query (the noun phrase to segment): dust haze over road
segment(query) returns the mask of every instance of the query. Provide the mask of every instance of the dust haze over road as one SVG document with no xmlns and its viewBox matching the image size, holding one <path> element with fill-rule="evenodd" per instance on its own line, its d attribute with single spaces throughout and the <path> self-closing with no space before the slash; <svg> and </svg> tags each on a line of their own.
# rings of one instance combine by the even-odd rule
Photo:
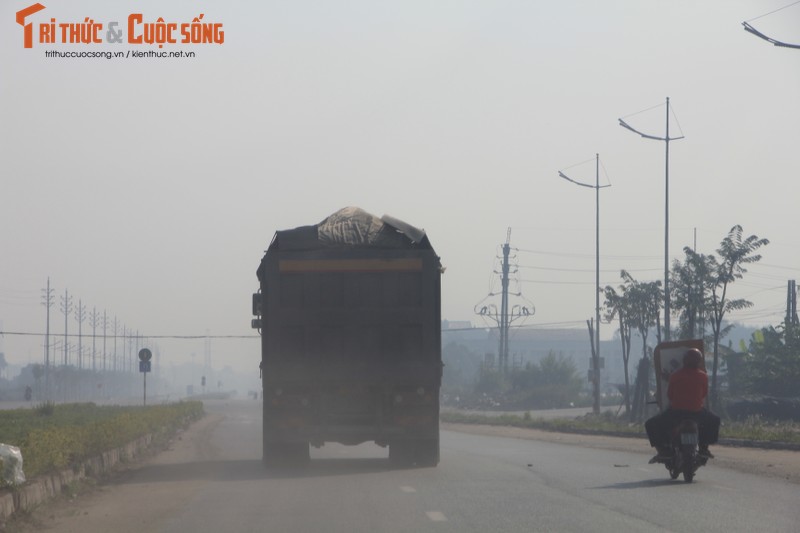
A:
<svg viewBox="0 0 800 533">
<path fill-rule="evenodd" d="M 478 435 L 445 429 L 442 433 L 442 460 L 438 468 L 392 469 L 385 450 L 372 444 L 349 447 L 331 444 L 312 452 L 312 464 L 302 471 L 266 471 L 261 464 L 261 405 L 255 401 L 206 401 L 207 416 L 174 440 L 167 450 L 91 494 L 60 503 L 39 514 L 40 525 L 49 531 L 95 533 L 105 532 L 264 531 L 340 532 L 383 531 L 665 531 L 795 531 L 800 515 L 800 496 L 795 483 L 756 473 L 772 462 L 778 467 L 800 462 L 797 452 L 750 451 L 752 474 L 727 468 L 739 451 L 720 447 L 717 462 L 699 471 L 695 483 L 670 482 L 662 465 L 648 465 L 649 449 L 645 443 L 626 439 L 600 439 L 593 442 L 584 436 L 522 434 L 515 430 L 499 435 Z M 674 509 L 696 509 L 696 513 L 675 512 Z"/>
</svg>

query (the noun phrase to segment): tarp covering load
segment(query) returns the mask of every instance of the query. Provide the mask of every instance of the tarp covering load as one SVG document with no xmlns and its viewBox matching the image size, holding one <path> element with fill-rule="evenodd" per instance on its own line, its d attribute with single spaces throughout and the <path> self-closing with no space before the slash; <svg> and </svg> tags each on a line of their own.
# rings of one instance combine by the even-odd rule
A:
<svg viewBox="0 0 800 533">
<path fill-rule="evenodd" d="M 304 226 L 289 230 L 277 231 L 268 250 L 310 250 L 322 248 L 345 247 L 362 247 L 415 249 L 430 249 L 431 246 L 424 231 L 387 215 L 379 218 L 357 207 L 346 207 L 334 213 L 316 225 Z"/>
</svg>

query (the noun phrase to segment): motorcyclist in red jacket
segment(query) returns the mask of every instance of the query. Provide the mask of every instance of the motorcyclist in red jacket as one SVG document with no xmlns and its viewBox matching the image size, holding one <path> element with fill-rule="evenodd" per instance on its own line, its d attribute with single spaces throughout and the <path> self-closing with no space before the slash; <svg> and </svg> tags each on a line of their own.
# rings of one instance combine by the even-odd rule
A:
<svg viewBox="0 0 800 533">
<path fill-rule="evenodd" d="M 672 452 L 669 445 L 672 428 L 682 418 L 690 417 L 698 423 L 699 431 L 699 453 L 709 458 L 713 457 L 707 445 L 717 443 L 720 423 L 720 418 L 705 408 L 705 403 L 708 393 L 708 378 L 704 368 L 702 351 L 692 348 L 683 355 L 683 367 L 670 375 L 667 392 L 669 407 L 661 413 L 646 421 L 645 426 L 651 446 L 655 447 L 658 453 L 657 458 L 665 458 L 671 456 Z"/>
</svg>

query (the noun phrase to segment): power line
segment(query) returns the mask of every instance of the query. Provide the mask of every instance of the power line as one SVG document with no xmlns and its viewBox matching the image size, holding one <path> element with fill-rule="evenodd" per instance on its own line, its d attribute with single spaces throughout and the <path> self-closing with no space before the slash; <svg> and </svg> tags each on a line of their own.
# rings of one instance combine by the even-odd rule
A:
<svg viewBox="0 0 800 533">
<path fill-rule="evenodd" d="M 565 285 L 594 285 L 596 282 L 585 281 L 587 282 L 577 281 L 562 281 L 542 280 L 520 279 L 519 282 L 524 283 L 538 283 L 542 284 Z M 614 282 L 602 282 L 601 285 L 610 285 L 614 283 L 619 281 L 618 279 Z"/>
<path fill-rule="evenodd" d="M 793 6 L 800 3 L 800 0 L 799 0 L 792 3 L 782 7 L 748 20 L 745 22 L 751 22 L 770 15 L 785 9 Z"/>
<path fill-rule="evenodd" d="M 786 277 L 785 275 L 777 275 L 765 274 L 749 271 L 744 275 L 749 278 L 750 277 L 758 279 L 774 281 L 785 281 Z"/>
<path fill-rule="evenodd" d="M 772 268 L 782 269 L 787 270 L 796 271 L 800 271 L 800 268 L 796 267 L 790 267 L 775 265 L 759 262 L 752 265 L 753 267 L 757 265 Z"/>
<path fill-rule="evenodd" d="M 524 330 L 537 329 L 582 329 L 586 322 L 582 321 L 563 321 L 559 322 L 529 324 L 509 325 L 510 329 L 517 330 L 526 329 Z M 474 332 L 478 331 L 487 332 L 498 329 L 498 326 L 477 326 L 479 327 L 454 328 L 442 329 L 442 333 L 471 331 Z M 569 327 L 558 327 L 560 326 L 571 326 Z"/>
<path fill-rule="evenodd" d="M 565 252 L 556 252 L 516 248 L 514 249 L 520 252 L 547 255 L 570 257 L 579 257 L 594 258 L 595 254 L 588 254 Z M 601 254 L 600 258 L 613 259 L 646 260 L 652 260 L 661 259 L 661 256 L 649 255 L 650 256 L 640 255 L 607 255 Z"/>
<path fill-rule="evenodd" d="M 7 299 L 9 298 L 15 298 L 13 297 L 0 297 L 0 304 L 12 306 L 37 306 L 36 298 L 18 297 L 19 300 L 25 300 L 23 301 L 15 301 Z"/>
<path fill-rule="evenodd" d="M 207 338 L 214 339 L 261 339 L 260 335 L 208 335 L 203 334 L 199 335 L 147 335 L 146 338 L 151 339 L 203 339 Z M 21 336 L 28 336 L 43 337 L 47 333 L 11 331 L 0 331 L 0 335 Z M 137 339 L 143 336 L 140 334 L 123 334 L 116 337 L 127 339 Z M 78 337 L 78 334 L 69 334 L 65 337 Z M 65 335 L 59 333 L 59 337 L 64 337 Z"/>
<path fill-rule="evenodd" d="M 519 265 L 518 268 L 523 269 L 528 269 L 543 270 L 565 272 L 594 272 L 594 269 L 577 269 L 569 268 L 547 267 L 528 266 L 524 265 Z M 655 268 L 653 269 L 630 269 L 632 270 L 625 269 L 629 272 L 637 272 L 660 271 L 660 269 Z M 621 269 L 601 269 L 600 272 L 611 273 L 619 273 Z"/>
<path fill-rule="evenodd" d="M 593 157 L 591 158 L 586 160 L 569 166 L 563 168 L 562 170 L 566 170 L 580 166 L 591 162 L 593 163 L 595 162 L 595 158 Z"/>
<path fill-rule="evenodd" d="M 663 106 L 665 104 L 657 104 L 655 105 L 650 107 L 630 114 L 622 117 L 623 119 L 638 115 L 639 114 L 658 108 Z"/>
</svg>

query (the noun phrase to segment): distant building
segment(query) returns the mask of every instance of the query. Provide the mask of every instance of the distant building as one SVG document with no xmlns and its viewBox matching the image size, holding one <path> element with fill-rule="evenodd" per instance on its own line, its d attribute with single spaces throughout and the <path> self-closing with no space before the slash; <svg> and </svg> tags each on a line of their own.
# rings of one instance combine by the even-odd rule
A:
<svg viewBox="0 0 800 533">
<path fill-rule="evenodd" d="M 442 320 L 442 330 L 464 330 L 469 329 L 473 327 L 470 321 L 454 321 Z"/>
</svg>

